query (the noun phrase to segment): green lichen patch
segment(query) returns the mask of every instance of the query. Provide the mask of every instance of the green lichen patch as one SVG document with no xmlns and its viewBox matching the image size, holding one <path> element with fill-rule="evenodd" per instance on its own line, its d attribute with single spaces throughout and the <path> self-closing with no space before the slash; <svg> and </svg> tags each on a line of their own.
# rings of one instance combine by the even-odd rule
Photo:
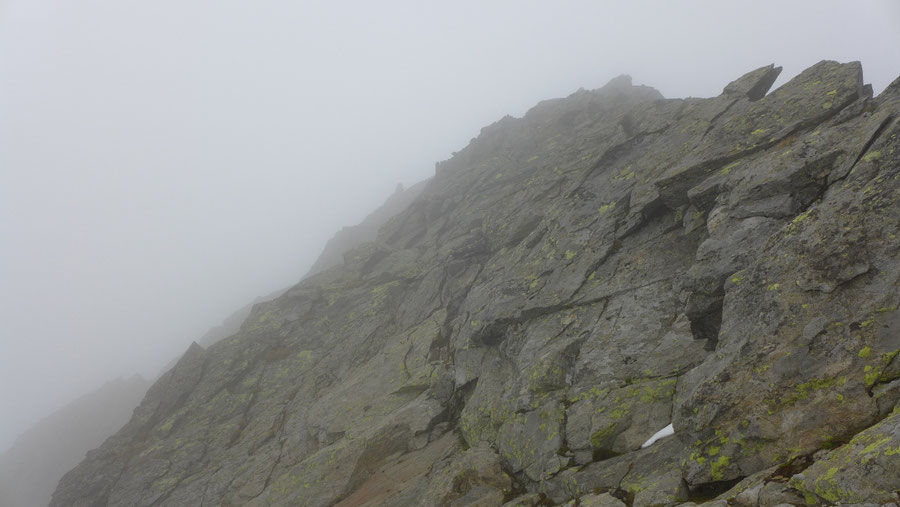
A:
<svg viewBox="0 0 900 507">
<path fill-rule="evenodd" d="M 900 444 L 898 428 L 900 424 L 899 413 L 895 412 L 891 416 L 879 423 L 857 434 L 847 443 L 838 447 L 825 457 L 804 471 L 803 476 L 795 476 L 790 482 L 791 486 L 806 494 L 832 504 L 836 503 L 879 502 L 889 498 L 900 469 L 895 455 L 900 453 Z"/>
<path fill-rule="evenodd" d="M 590 443 L 594 451 L 619 453 L 631 450 L 622 439 L 635 432 L 635 428 L 643 428 L 645 432 L 654 426 L 665 423 L 665 418 L 669 416 L 671 400 L 674 395 L 677 378 L 642 380 L 635 383 L 611 390 L 606 394 L 591 400 L 594 413 L 591 419 Z M 650 436 L 651 432 L 634 443 L 637 445 Z"/>
<path fill-rule="evenodd" d="M 740 162 L 742 161 L 737 161 L 727 165 L 720 170 L 720 174 L 725 175 L 726 175 L 730 174 L 732 170 L 742 163 Z"/>
<path fill-rule="evenodd" d="M 283 326 L 283 319 L 277 309 L 270 308 L 258 316 L 255 320 L 250 323 L 248 330 L 254 332 L 277 331 Z"/>
<path fill-rule="evenodd" d="M 900 352 L 900 348 L 891 352 L 883 353 L 876 357 L 871 357 L 871 350 L 864 356 L 873 364 L 866 364 L 863 369 L 864 382 L 866 386 L 871 387 L 878 383 L 888 382 L 895 379 L 897 375 L 892 375 L 888 374 L 888 368 Z"/>
<path fill-rule="evenodd" d="M 882 155 L 882 151 L 878 150 L 874 150 L 867 153 L 862 157 L 865 162 L 873 162 L 881 159 Z"/>
<path fill-rule="evenodd" d="M 798 401 L 807 399 L 812 392 L 835 389 L 841 387 L 846 384 L 848 380 L 846 376 L 840 376 L 828 378 L 814 378 L 808 381 L 796 385 L 793 390 L 777 399 L 770 399 L 766 400 L 769 415 L 773 415 L 787 407 L 792 405 Z"/>
<path fill-rule="evenodd" d="M 616 204 L 615 202 L 610 202 L 612 203 L 606 204 L 601 206 L 597 209 L 598 213 L 602 215 L 605 214 L 614 208 L 615 208 Z"/>
<path fill-rule="evenodd" d="M 636 174 L 630 165 L 629 165 L 617 173 L 614 177 L 614 179 L 619 180 L 630 180 L 634 178 Z"/>
<path fill-rule="evenodd" d="M 725 472 L 730 462 L 730 457 L 722 455 L 724 456 L 719 456 L 716 460 L 711 463 L 710 469 L 712 478 L 717 481 L 722 481 L 725 477 Z"/>
</svg>

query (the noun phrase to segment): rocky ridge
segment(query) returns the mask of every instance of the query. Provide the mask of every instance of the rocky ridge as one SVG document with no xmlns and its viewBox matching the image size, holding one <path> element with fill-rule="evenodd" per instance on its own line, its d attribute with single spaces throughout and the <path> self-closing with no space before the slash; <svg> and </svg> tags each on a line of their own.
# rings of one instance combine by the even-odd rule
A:
<svg viewBox="0 0 900 507">
<path fill-rule="evenodd" d="M 602 88 L 540 103 L 521 118 L 502 118 L 444 163 L 411 205 L 382 227 L 376 240 L 345 254 L 343 264 L 307 278 L 280 297 L 255 306 L 238 334 L 204 349 L 196 344 L 151 388 L 129 423 L 62 479 L 50 505 L 531 505 L 579 501 L 583 505 L 649 505 L 704 501 L 748 505 L 896 502 L 900 469 L 900 290 L 900 79 L 874 98 L 858 64 L 822 61 L 769 94 L 781 68 L 766 66 L 731 82 L 718 97 L 706 99 L 665 99 L 656 91 L 619 76 Z M 670 423 L 676 433 L 642 449 L 642 442 Z"/>
</svg>

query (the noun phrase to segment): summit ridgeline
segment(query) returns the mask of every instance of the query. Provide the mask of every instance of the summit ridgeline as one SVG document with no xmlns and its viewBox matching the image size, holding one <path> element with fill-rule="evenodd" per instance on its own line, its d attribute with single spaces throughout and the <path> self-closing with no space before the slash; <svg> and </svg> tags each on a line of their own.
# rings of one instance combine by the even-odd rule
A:
<svg viewBox="0 0 900 507">
<path fill-rule="evenodd" d="M 521 118 L 506 117 L 489 126 L 437 170 L 412 203 L 382 226 L 375 240 L 345 253 L 343 264 L 316 273 L 273 300 L 255 306 L 239 332 L 204 349 L 196 344 L 149 391 L 129 423 L 60 480 L 52 506 L 385 505 L 534 505 L 579 500 L 580 505 L 650 505 L 732 499 L 742 505 L 896 502 L 900 482 L 900 177 L 900 79 L 874 98 L 858 64 L 822 61 L 770 92 L 781 68 L 766 66 L 735 80 L 716 98 L 669 99 L 623 75 L 602 88 L 540 103 Z"/>
</svg>

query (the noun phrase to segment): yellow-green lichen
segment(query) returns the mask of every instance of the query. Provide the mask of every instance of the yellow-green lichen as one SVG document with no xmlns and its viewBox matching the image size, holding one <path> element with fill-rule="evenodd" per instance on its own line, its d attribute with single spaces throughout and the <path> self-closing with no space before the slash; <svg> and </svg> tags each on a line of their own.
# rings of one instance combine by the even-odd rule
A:
<svg viewBox="0 0 900 507">
<path fill-rule="evenodd" d="M 635 171 L 631 169 L 630 165 L 626 167 L 615 176 L 614 175 L 614 179 L 621 180 L 629 180 L 635 177 Z"/>
<path fill-rule="evenodd" d="M 863 160 L 866 162 L 871 162 L 876 161 L 880 159 L 883 153 L 879 150 L 875 150 L 877 151 L 872 151 L 867 153 L 863 156 Z"/>
<path fill-rule="evenodd" d="M 607 441 L 609 437 L 613 435 L 616 429 L 616 423 L 612 423 L 607 427 L 596 432 L 591 436 L 590 440 L 593 447 L 598 448 L 603 448 L 608 445 Z"/>
<path fill-rule="evenodd" d="M 610 391 L 610 388 L 601 388 L 597 386 L 593 386 L 588 390 L 577 395 L 569 398 L 568 400 L 571 404 L 582 400 L 595 399 L 600 397 L 606 394 Z"/>
<path fill-rule="evenodd" d="M 768 415 L 773 415 L 780 410 L 800 400 L 808 398 L 810 393 L 834 387 L 840 387 L 847 383 L 847 378 L 844 376 L 829 378 L 814 378 L 809 381 L 796 385 L 793 391 L 777 400 L 767 400 L 768 410 Z"/>
<path fill-rule="evenodd" d="M 598 213 L 602 215 L 613 209 L 616 205 L 615 201 L 610 203 L 603 205 L 598 208 Z"/>
<path fill-rule="evenodd" d="M 254 331 L 258 331 L 266 329 L 272 329 L 276 330 L 281 328 L 282 323 L 276 309 L 270 309 L 261 314 L 254 323 L 250 326 L 250 330 Z"/>
<path fill-rule="evenodd" d="M 864 381 L 866 386 L 870 387 L 880 381 L 882 382 L 892 380 L 894 379 L 886 375 L 882 375 L 886 366 L 890 364 L 896 356 L 900 353 L 900 349 L 891 352 L 881 354 L 880 359 L 881 364 L 876 367 L 867 364 L 864 368 Z"/>
<path fill-rule="evenodd" d="M 792 224 L 797 224 L 803 221 L 807 218 L 808 218 L 811 213 L 811 210 L 807 210 L 802 213 L 798 214 L 792 221 Z"/>
<path fill-rule="evenodd" d="M 858 453 L 860 456 L 869 455 L 877 452 L 879 449 L 892 440 L 892 436 L 884 436 L 868 445 Z"/>
<path fill-rule="evenodd" d="M 879 373 L 873 369 L 872 365 L 866 365 L 864 368 L 864 381 L 866 386 L 870 386 L 874 385 L 877 380 L 879 376 Z"/>
<path fill-rule="evenodd" d="M 731 170 L 736 167 L 741 163 L 739 160 L 728 165 L 721 169 L 720 173 L 723 175 L 727 175 L 730 174 Z"/>
<path fill-rule="evenodd" d="M 172 428 L 174 424 L 175 420 L 175 415 L 171 416 L 163 422 L 163 424 L 159 427 L 160 431 L 164 432 L 165 433 L 169 432 Z"/>
<path fill-rule="evenodd" d="M 730 462 L 730 458 L 724 455 L 719 457 L 716 461 L 711 463 L 710 473 L 712 478 L 717 481 L 723 480 L 725 476 L 725 472 Z"/>
</svg>

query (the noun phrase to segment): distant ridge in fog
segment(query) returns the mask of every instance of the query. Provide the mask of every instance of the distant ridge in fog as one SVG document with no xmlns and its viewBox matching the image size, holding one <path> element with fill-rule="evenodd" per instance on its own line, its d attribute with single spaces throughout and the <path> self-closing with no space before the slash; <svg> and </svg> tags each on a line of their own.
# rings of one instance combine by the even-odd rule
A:
<svg viewBox="0 0 900 507">
<path fill-rule="evenodd" d="M 11 448 L 0 456 L 0 504 L 4 507 L 34 507 L 48 504 L 59 480 L 65 472 L 81 461 L 88 450 L 96 447 L 125 424 L 151 384 L 137 374 L 129 378 L 109 381 L 96 390 L 76 400 L 42 420 L 18 437 Z"/>
<path fill-rule="evenodd" d="M 379 229 L 393 216 L 405 210 L 420 194 L 429 180 L 425 180 L 405 189 L 399 186 L 395 192 L 378 208 L 357 225 L 345 227 L 336 233 L 328 242 L 320 255 L 305 277 L 309 277 L 332 267 L 343 264 L 343 254 L 364 243 L 375 240 Z"/>
</svg>

